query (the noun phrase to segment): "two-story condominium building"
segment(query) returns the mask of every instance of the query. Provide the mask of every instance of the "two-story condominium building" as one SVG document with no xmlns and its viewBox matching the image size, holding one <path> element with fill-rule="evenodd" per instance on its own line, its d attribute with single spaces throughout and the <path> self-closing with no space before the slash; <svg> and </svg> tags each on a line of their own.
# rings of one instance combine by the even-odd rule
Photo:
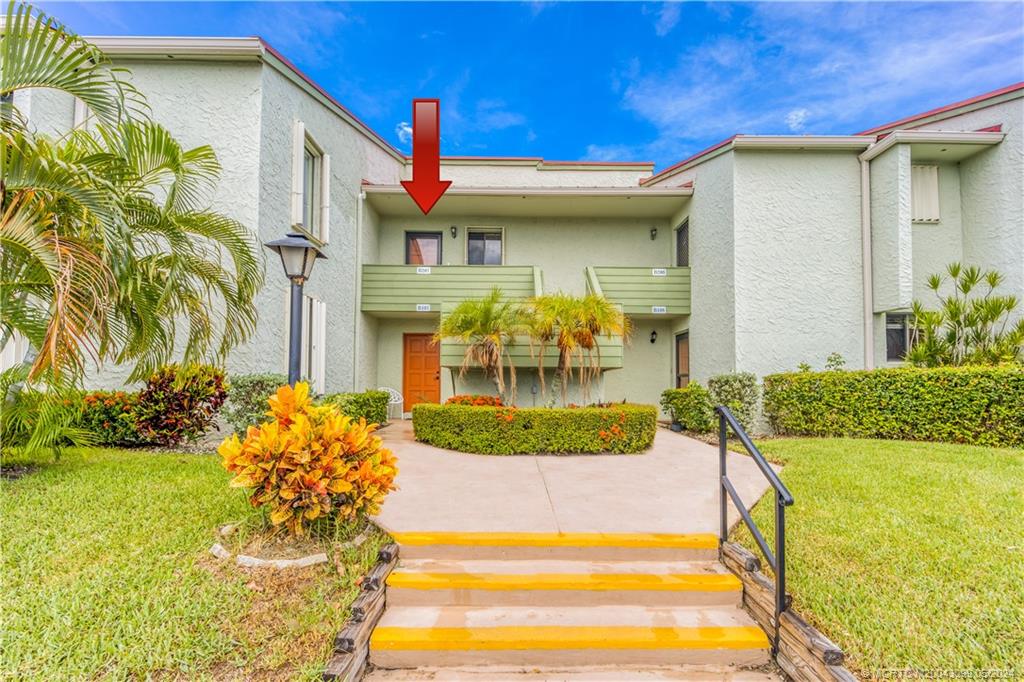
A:
<svg viewBox="0 0 1024 682">
<path fill-rule="evenodd" d="M 453 184 L 429 215 L 423 215 L 399 184 L 411 176 L 411 161 L 259 38 L 107 38 L 92 40 L 134 73 L 134 82 L 148 96 L 154 116 L 187 145 L 212 144 L 224 168 L 215 207 L 257 230 L 262 241 L 279 238 L 297 221 L 325 242 L 325 254 L 307 285 L 304 370 L 321 392 L 391 386 L 405 393 L 405 406 L 489 387 L 479 379 L 457 380 L 462 353 L 455 344 L 429 342 L 440 318 L 452 304 L 499 287 L 512 298 L 549 292 L 601 292 L 631 316 L 635 332 L 627 344 L 606 340 L 601 352 L 602 376 L 591 400 L 655 402 L 664 388 L 734 370 L 764 374 L 795 368 L 804 361 L 819 369 L 831 352 L 841 353 L 850 368 L 881 366 L 899 359 L 907 345 L 907 313 L 914 298 L 929 300 L 925 279 L 953 260 L 999 270 L 1005 277 L 1004 291 L 1024 297 L 1024 83 L 850 136 L 736 136 L 656 174 L 651 163 L 558 162 L 535 158 L 447 157 L 440 173 Z M 285 371 L 287 342 L 287 283 L 274 260 L 268 260 L 267 284 L 259 296 L 260 322 L 255 336 L 228 359 L 230 372 Z M 81 106 L 47 91 L 19 93 L 19 106 L 43 132 L 88 124 Z M 521 344 L 511 351 L 519 370 L 519 405 L 543 404 L 529 347 Z M 119 383 L 118 368 L 105 367 L 96 381 Z"/>
</svg>

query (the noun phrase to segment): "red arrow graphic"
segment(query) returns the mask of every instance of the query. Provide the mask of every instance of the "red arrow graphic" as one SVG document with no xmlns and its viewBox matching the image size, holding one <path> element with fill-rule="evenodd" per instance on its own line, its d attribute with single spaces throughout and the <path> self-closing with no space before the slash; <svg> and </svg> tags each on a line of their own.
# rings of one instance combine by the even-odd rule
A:
<svg viewBox="0 0 1024 682">
<path fill-rule="evenodd" d="M 440 181 L 439 126 L 439 99 L 413 99 L 413 179 L 409 181 L 402 181 L 402 185 L 424 214 L 428 214 L 452 183 L 448 180 Z"/>
</svg>

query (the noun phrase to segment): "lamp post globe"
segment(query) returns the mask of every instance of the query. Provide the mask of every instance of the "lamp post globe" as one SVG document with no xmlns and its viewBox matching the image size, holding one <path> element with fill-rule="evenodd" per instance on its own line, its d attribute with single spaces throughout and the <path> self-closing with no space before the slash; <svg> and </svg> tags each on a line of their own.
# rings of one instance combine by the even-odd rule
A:
<svg viewBox="0 0 1024 682">
<path fill-rule="evenodd" d="M 285 237 L 263 244 L 279 255 L 286 276 L 291 282 L 288 383 L 293 386 L 300 380 L 301 368 L 301 341 L 303 285 L 310 276 L 316 260 L 327 256 L 301 232 L 290 232 Z"/>
</svg>

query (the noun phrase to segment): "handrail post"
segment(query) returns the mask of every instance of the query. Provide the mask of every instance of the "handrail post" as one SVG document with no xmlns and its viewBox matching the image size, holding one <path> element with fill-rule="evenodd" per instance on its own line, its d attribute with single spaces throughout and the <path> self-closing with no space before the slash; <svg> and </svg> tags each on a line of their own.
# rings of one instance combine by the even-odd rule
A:
<svg viewBox="0 0 1024 682">
<path fill-rule="evenodd" d="M 775 530 L 776 581 L 775 608 L 775 635 L 773 647 L 773 654 L 777 655 L 779 650 L 781 625 L 781 615 L 786 609 L 786 568 L 785 545 L 785 504 L 781 492 L 776 491 Z"/>
<path fill-rule="evenodd" d="M 727 460 L 726 456 L 727 452 L 726 440 L 727 436 L 727 422 L 724 414 L 719 413 L 719 479 L 718 483 L 720 502 L 720 548 L 724 545 L 728 538 L 727 505 L 728 501 L 727 496 L 727 491 L 724 484 L 727 474 Z"/>
</svg>

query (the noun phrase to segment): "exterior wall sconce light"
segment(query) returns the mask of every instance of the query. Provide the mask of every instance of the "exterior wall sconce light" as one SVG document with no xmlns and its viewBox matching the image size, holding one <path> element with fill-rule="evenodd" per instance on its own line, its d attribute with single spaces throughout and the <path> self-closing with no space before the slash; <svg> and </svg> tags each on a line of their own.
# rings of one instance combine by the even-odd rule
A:
<svg viewBox="0 0 1024 682">
<path fill-rule="evenodd" d="M 457 236 L 457 232 L 458 230 L 457 226 L 453 225 L 451 226 L 450 227 L 450 231 L 452 238 L 458 237 Z"/>
<path fill-rule="evenodd" d="M 658 231 L 657 228 L 651 228 L 650 232 L 650 236 L 651 240 L 656 240 Z"/>
<path fill-rule="evenodd" d="M 650 335 L 650 343 L 652 344 L 656 343 L 657 337 L 658 335 L 656 330 L 653 330 Z"/>
<path fill-rule="evenodd" d="M 293 386 L 299 381 L 301 370 L 301 341 L 302 319 L 303 285 L 310 275 L 315 261 L 327 256 L 301 232 L 296 231 L 287 234 L 284 238 L 265 243 L 265 247 L 275 252 L 280 256 L 286 276 L 291 282 L 291 298 L 290 315 L 288 383 Z"/>
</svg>

